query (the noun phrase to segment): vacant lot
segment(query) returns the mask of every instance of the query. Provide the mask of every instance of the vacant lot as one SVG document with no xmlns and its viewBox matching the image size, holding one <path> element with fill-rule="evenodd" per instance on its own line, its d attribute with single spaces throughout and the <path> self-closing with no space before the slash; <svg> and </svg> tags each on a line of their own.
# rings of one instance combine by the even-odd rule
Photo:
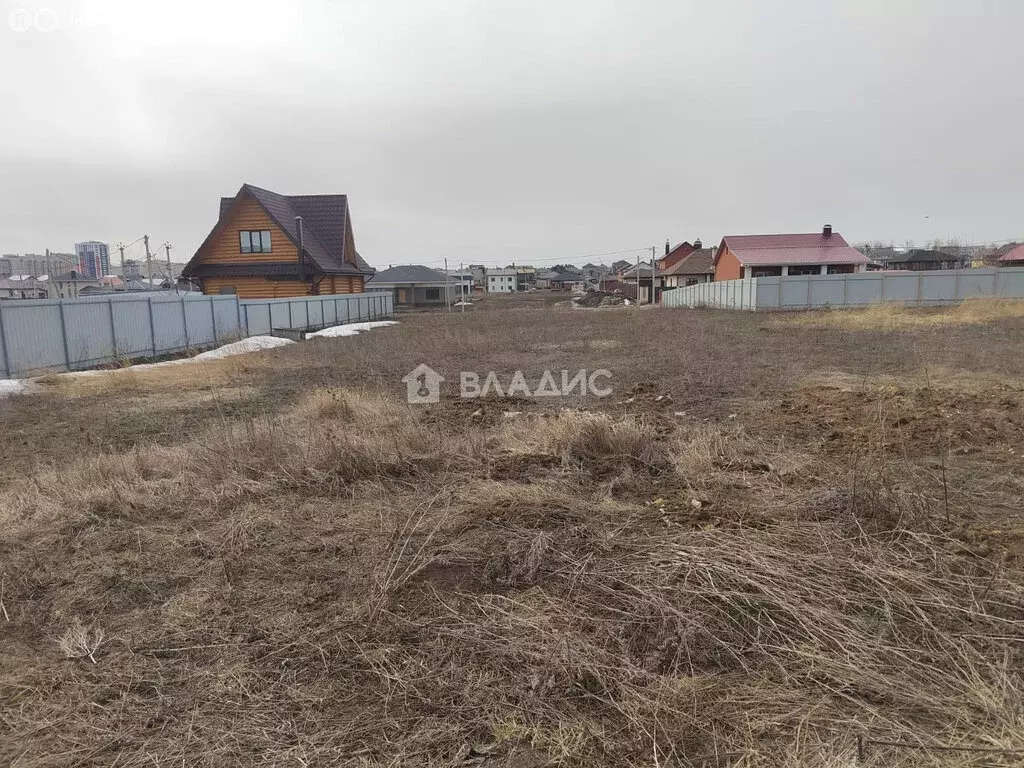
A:
<svg viewBox="0 0 1024 768">
<path fill-rule="evenodd" d="M 1024 322 L 1016 304 L 945 310 L 783 316 L 661 309 L 575 310 L 495 302 L 489 310 L 409 316 L 399 326 L 215 362 L 50 382 L 45 393 L 0 400 L 0 764 L 19 766 L 625 766 L 1014 765 L 1023 760 L 1024 620 Z M 538 381 L 544 370 L 611 370 L 611 396 L 464 400 L 456 395 L 460 370 Z M 409 407 L 401 378 L 422 362 L 446 376 L 441 403 Z"/>
</svg>

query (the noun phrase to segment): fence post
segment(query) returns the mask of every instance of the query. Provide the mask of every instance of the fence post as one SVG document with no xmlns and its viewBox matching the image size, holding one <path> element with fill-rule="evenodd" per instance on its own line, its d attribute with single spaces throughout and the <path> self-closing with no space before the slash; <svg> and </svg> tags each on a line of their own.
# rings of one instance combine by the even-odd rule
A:
<svg viewBox="0 0 1024 768">
<path fill-rule="evenodd" d="M 63 350 L 66 362 L 65 366 L 66 370 L 71 371 L 69 347 L 67 333 L 65 311 L 64 301 L 59 299 L 58 303 Z"/>
<path fill-rule="evenodd" d="M 848 304 L 848 294 L 849 274 L 844 273 L 843 278 L 843 305 L 845 308 Z"/>
<path fill-rule="evenodd" d="M 154 358 L 157 354 L 155 332 L 154 316 L 153 314 L 152 297 L 147 297 L 148 307 L 148 312 L 153 354 Z"/>
<path fill-rule="evenodd" d="M 183 294 L 180 300 L 181 302 L 183 328 L 185 343 L 185 347 L 186 349 L 190 347 L 190 342 L 187 324 L 187 314 L 185 306 L 185 297 Z"/>
<path fill-rule="evenodd" d="M 993 271 L 993 297 L 998 296 L 999 288 L 998 281 L 999 275 L 999 268 L 994 266 Z"/>
<path fill-rule="evenodd" d="M 243 310 L 244 314 L 244 328 L 245 336 L 249 336 L 248 307 L 248 305 L 244 305 L 239 302 L 239 307 Z"/>
<path fill-rule="evenodd" d="M 5 376 L 13 378 L 13 364 L 9 356 L 6 335 L 6 331 L 4 323 L 3 310 L 4 301 L 0 300 L 0 351 L 3 355 Z"/>
<path fill-rule="evenodd" d="M 118 352 L 116 334 L 116 328 L 113 305 L 113 299 L 108 299 L 109 318 L 112 336 L 113 356 L 116 360 L 118 356 Z"/>
<path fill-rule="evenodd" d="M 211 311 L 211 319 L 212 325 L 213 339 L 214 343 L 218 343 L 218 337 L 216 324 L 215 301 L 214 297 L 211 296 L 209 299 Z"/>
<path fill-rule="evenodd" d="M 917 304 L 919 307 L 922 303 L 923 295 L 923 272 L 919 271 L 917 283 Z"/>
<path fill-rule="evenodd" d="M 291 330 L 293 327 L 293 321 L 292 302 L 293 301 L 289 300 L 287 306 L 288 306 L 289 322 L 288 326 Z"/>
</svg>

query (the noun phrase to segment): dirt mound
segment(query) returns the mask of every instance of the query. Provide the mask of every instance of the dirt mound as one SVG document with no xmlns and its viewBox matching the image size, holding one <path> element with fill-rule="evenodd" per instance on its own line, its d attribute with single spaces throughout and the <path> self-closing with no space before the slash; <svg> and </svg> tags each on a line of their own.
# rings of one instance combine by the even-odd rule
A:
<svg viewBox="0 0 1024 768">
<path fill-rule="evenodd" d="M 599 291 L 592 291 L 584 294 L 578 298 L 574 298 L 573 301 L 577 306 L 589 308 L 620 306 L 626 303 L 627 299 L 620 294 L 611 293 Z"/>
</svg>

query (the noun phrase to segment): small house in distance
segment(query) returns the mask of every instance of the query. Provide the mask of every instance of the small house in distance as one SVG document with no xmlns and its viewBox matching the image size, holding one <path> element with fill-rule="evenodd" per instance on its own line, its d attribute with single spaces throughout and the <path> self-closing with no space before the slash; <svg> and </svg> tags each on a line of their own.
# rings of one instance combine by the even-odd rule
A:
<svg viewBox="0 0 1024 768">
<path fill-rule="evenodd" d="M 376 273 L 366 282 L 366 291 L 371 292 L 388 292 L 393 295 L 395 308 L 426 308 L 443 306 L 459 301 L 461 297 L 461 286 L 459 281 L 442 273 L 421 265 L 408 265 L 393 267 Z"/>
<path fill-rule="evenodd" d="M 275 298 L 364 292 L 364 281 L 375 271 L 357 254 L 347 196 L 340 194 L 287 196 L 244 183 L 235 196 L 220 199 L 219 219 L 193 257 L 182 270 L 182 276 L 201 288 L 205 294 L 235 294 L 242 298 Z"/>
<path fill-rule="evenodd" d="M 821 274 L 840 274 L 864 272 L 869 261 L 867 257 L 849 245 L 841 235 L 826 224 L 820 233 L 756 235 L 732 235 L 723 237 L 714 258 L 714 280 L 719 281 L 755 277 Z"/>
<path fill-rule="evenodd" d="M 962 259 L 956 255 L 939 250 L 925 249 L 911 249 L 911 250 L 893 255 L 886 263 L 886 269 L 895 270 L 921 271 L 958 269 L 969 265 L 969 260 Z"/>
<path fill-rule="evenodd" d="M 664 289 L 689 286 L 714 281 L 714 268 L 713 263 L 715 248 L 701 248 L 691 252 L 668 268 L 658 273 L 663 279 Z"/>
<path fill-rule="evenodd" d="M 1024 244 L 1016 243 L 1009 243 L 985 254 L 984 261 L 985 265 L 993 265 L 1003 267 L 1019 267 L 1024 266 Z"/>
<path fill-rule="evenodd" d="M 699 238 L 692 244 L 686 240 L 672 248 L 670 241 L 666 240 L 664 256 L 657 259 L 657 269 L 661 272 L 669 269 L 688 256 L 694 251 L 703 247 Z"/>
<path fill-rule="evenodd" d="M 487 283 L 487 293 L 513 293 L 517 291 L 518 281 L 518 272 L 513 266 L 508 268 L 488 268 L 486 273 Z"/>
<path fill-rule="evenodd" d="M 64 299 L 77 298 L 86 287 L 98 288 L 102 285 L 98 279 L 79 274 L 75 269 L 55 276 L 50 280 L 53 291 L 50 298 L 59 298 Z"/>
</svg>

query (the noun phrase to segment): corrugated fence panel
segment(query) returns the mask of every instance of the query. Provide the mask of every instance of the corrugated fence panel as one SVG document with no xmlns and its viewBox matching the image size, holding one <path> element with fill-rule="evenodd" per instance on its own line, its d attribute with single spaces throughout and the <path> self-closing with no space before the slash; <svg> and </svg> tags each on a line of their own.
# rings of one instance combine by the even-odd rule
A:
<svg viewBox="0 0 1024 768">
<path fill-rule="evenodd" d="M 8 361 L 11 369 L 9 375 L 13 377 L 19 375 L 21 371 L 32 370 L 44 371 L 65 358 L 62 335 L 60 331 L 61 320 L 59 305 L 36 301 L 23 300 L 16 302 L 5 302 L 4 313 L 4 327 Z"/>
<path fill-rule="evenodd" d="M 163 354 L 187 348 L 192 344 L 186 332 L 184 321 L 185 315 L 184 301 L 152 301 L 152 312 L 156 354 Z"/>
<path fill-rule="evenodd" d="M 184 303 L 185 327 L 192 346 L 202 346 L 217 343 L 214 333 L 213 320 L 209 300 L 201 302 L 188 302 Z"/>
<path fill-rule="evenodd" d="M 151 332 L 149 310 L 150 304 L 148 300 L 142 300 L 122 303 L 116 306 L 112 304 L 108 305 L 112 310 L 113 324 L 116 341 L 117 356 L 124 358 L 130 358 L 153 354 L 153 338 Z"/>
<path fill-rule="evenodd" d="M 864 306 L 881 302 L 896 302 L 921 306 L 950 304 L 969 298 L 983 296 L 1011 298 L 1024 298 L 1024 268 L 983 268 L 967 270 L 940 270 L 904 273 L 874 272 L 852 274 L 814 275 L 751 278 L 698 285 L 666 291 L 663 295 L 663 305 L 669 307 L 709 307 L 764 310 L 779 309 L 799 310 L 820 307 Z"/>
<path fill-rule="evenodd" d="M 239 300 L 234 296 L 206 296 L 190 293 L 153 292 L 146 294 L 122 294 L 62 300 L 5 300 L 0 303 L 0 378 L 26 377 L 50 371 L 77 370 L 127 359 L 166 354 L 225 343 L 241 336 L 271 333 L 274 328 L 318 328 L 360 320 L 376 319 L 393 315 L 393 298 L 390 294 L 374 296 L 359 294 L 272 300 Z"/>
<path fill-rule="evenodd" d="M 344 294 L 282 299 L 245 299 L 240 301 L 243 323 L 250 335 L 271 334 L 275 329 L 312 330 L 353 322 L 377 319 L 393 314 L 393 297 L 389 294 L 374 295 L 366 294 Z"/>
<path fill-rule="evenodd" d="M 239 313 L 239 305 L 233 297 L 217 297 L 211 297 L 211 313 L 217 342 L 223 342 L 233 340 L 245 334 L 240 326 Z"/>
<path fill-rule="evenodd" d="M 63 351 L 50 356 L 41 368 L 59 367 L 73 370 L 82 369 L 104 362 L 112 362 L 118 358 L 114 344 L 114 325 L 112 303 L 94 301 L 86 302 L 66 301 L 55 303 L 58 314 L 62 309 L 64 315 L 63 332 L 60 321 L 47 329 L 47 333 L 58 339 L 66 333 L 66 360 Z"/>
</svg>

